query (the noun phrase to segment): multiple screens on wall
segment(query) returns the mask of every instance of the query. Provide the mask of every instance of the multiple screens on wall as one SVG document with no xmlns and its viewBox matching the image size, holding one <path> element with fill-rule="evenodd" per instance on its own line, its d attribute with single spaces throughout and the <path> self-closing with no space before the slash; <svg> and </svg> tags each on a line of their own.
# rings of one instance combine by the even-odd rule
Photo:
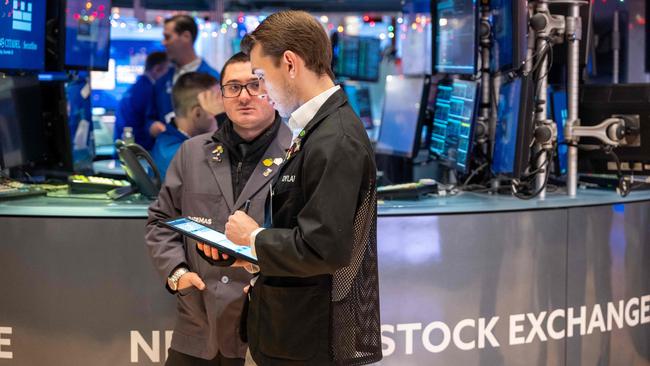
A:
<svg viewBox="0 0 650 366">
<path fill-rule="evenodd" d="M 475 121 L 478 104 L 478 85 L 475 81 L 457 80 L 447 80 L 432 82 L 430 77 L 416 77 L 392 76 L 387 78 L 385 102 L 383 111 L 382 122 L 376 147 L 376 153 L 413 159 L 421 148 L 427 148 L 431 156 L 435 157 L 449 167 L 462 173 L 467 173 L 472 150 Z"/>
<path fill-rule="evenodd" d="M 97 0 L 90 2 L 83 0 L 50 1 L 42 0 L 9 0 L 0 2 L 0 33 L 3 37 L 0 43 L 0 72 L 21 72 L 58 71 L 65 69 L 78 69 L 105 70 L 108 66 L 108 61 L 110 26 L 109 20 L 111 0 Z M 47 62 L 54 57 L 57 62 Z M 63 33 L 65 37 L 58 36 Z"/>
</svg>

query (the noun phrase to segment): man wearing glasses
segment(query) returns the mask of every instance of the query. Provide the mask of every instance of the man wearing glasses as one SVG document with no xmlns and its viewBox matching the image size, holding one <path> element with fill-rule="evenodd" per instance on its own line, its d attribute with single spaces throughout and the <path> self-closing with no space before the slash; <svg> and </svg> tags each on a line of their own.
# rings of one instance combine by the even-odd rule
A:
<svg viewBox="0 0 650 366">
<path fill-rule="evenodd" d="M 220 257 L 213 261 L 197 249 L 197 243 L 158 225 L 159 221 L 186 215 L 222 233 L 229 215 L 251 201 L 248 214 L 261 225 L 263 221 L 265 200 L 270 181 L 278 171 L 291 141 L 291 131 L 281 120 L 261 90 L 258 80 L 253 74 L 248 56 L 240 53 L 228 60 L 222 71 L 222 84 L 223 106 L 218 91 L 210 86 L 195 94 L 189 113 L 211 115 L 225 109 L 226 118 L 217 132 L 199 135 L 184 142 L 169 165 L 166 178 L 157 200 L 150 206 L 145 239 L 154 264 L 170 291 L 177 295 L 178 305 L 177 319 L 166 365 L 243 365 L 247 346 L 239 336 L 240 320 L 244 299 L 244 288 L 252 277 L 244 268 L 230 267 L 234 258 Z M 176 83 L 181 86 L 186 73 Z"/>
</svg>

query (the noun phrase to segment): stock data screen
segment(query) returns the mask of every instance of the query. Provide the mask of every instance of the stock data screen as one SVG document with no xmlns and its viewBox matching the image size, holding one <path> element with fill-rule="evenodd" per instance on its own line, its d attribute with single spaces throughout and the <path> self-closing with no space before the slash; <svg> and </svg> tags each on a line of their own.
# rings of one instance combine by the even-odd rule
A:
<svg viewBox="0 0 650 366">
<path fill-rule="evenodd" d="M 336 58 L 335 73 L 337 77 L 347 77 L 354 80 L 376 81 L 379 77 L 379 67 L 381 60 L 381 54 L 380 39 L 370 37 L 348 36 L 340 36 L 334 52 Z"/>
<path fill-rule="evenodd" d="M 437 71 L 441 73 L 460 74 L 474 74 L 476 70 L 477 47 L 477 9 L 476 0 L 442 0 L 437 2 L 436 11 L 437 11 L 435 28 L 436 30 L 436 58 L 435 67 Z"/>
<path fill-rule="evenodd" d="M 42 70 L 44 66 L 45 18 L 46 6 L 45 0 L 5 0 L 0 2 L 0 70 Z"/>
<path fill-rule="evenodd" d="M 449 166 L 461 172 L 467 171 L 473 140 L 473 127 L 476 108 L 477 90 L 477 83 L 472 81 L 454 80 L 451 85 L 442 83 L 438 85 L 430 147 L 431 154 L 439 158 Z"/>
</svg>

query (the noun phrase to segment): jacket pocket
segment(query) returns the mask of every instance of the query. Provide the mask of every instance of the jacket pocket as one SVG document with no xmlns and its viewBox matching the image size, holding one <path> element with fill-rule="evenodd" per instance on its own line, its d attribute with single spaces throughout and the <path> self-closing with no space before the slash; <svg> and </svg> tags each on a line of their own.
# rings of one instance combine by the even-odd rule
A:
<svg viewBox="0 0 650 366">
<path fill-rule="evenodd" d="M 326 347 L 328 342 L 327 336 L 329 329 L 329 294 L 327 289 L 320 286 L 292 287 L 278 287 L 261 284 L 255 287 L 255 291 L 260 291 L 259 336 L 259 349 L 263 354 L 275 358 L 290 360 L 305 361 L 310 359 L 315 355 L 319 348 Z"/>
</svg>

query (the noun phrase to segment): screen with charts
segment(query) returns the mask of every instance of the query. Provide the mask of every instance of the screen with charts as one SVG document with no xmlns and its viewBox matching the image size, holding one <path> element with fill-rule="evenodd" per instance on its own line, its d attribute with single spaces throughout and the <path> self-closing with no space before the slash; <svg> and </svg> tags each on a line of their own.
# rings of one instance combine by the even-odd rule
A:
<svg viewBox="0 0 650 366">
<path fill-rule="evenodd" d="M 349 36 L 339 36 L 337 44 L 334 49 L 334 55 L 336 62 L 334 71 L 337 77 L 345 77 L 354 80 L 377 81 L 379 77 L 379 67 L 381 60 L 381 54 L 380 39 L 371 37 Z"/>
<path fill-rule="evenodd" d="M 0 70 L 8 71 L 13 70 L 42 70 L 44 66 L 45 18 L 46 11 L 45 6 L 45 0 L 1 0 L 0 5 Z"/>
<path fill-rule="evenodd" d="M 418 138 L 421 132 L 423 110 L 422 104 L 427 102 L 423 97 L 424 90 L 428 90 L 428 77 L 388 76 L 386 80 L 384 106 L 377 144 L 376 151 L 381 154 L 412 158 L 416 153 Z"/>
<path fill-rule="evenodd" d="M 450 83 L 438 83 L 430 145 L 430 153 L 451 167 L 462 173 L 467 172 L 473 141 L 473 129 L 477 103 L 477 97 L 478 87 L 475 81 L 454 80 Z"/>
<path fill-rule="evenodd" d="M 66 67 L 96 70 L 104 70 L 108 69 L 109 56 L 110 20 L 111 0 L 96 0 L 91 2 L 84 0 L 67 0 L 65 28 L 65 63 Z"/>
<path fill-rule="evenodd" d="M 439 0 L 436 5 L 435 33 L 436 47 L 436 57 L 435 68 L 437 72 L 453 74 L 474 74 L 476 70 L 478 46 L 477 41 L 477 9 L 476 0 Z"/>
</svg>

